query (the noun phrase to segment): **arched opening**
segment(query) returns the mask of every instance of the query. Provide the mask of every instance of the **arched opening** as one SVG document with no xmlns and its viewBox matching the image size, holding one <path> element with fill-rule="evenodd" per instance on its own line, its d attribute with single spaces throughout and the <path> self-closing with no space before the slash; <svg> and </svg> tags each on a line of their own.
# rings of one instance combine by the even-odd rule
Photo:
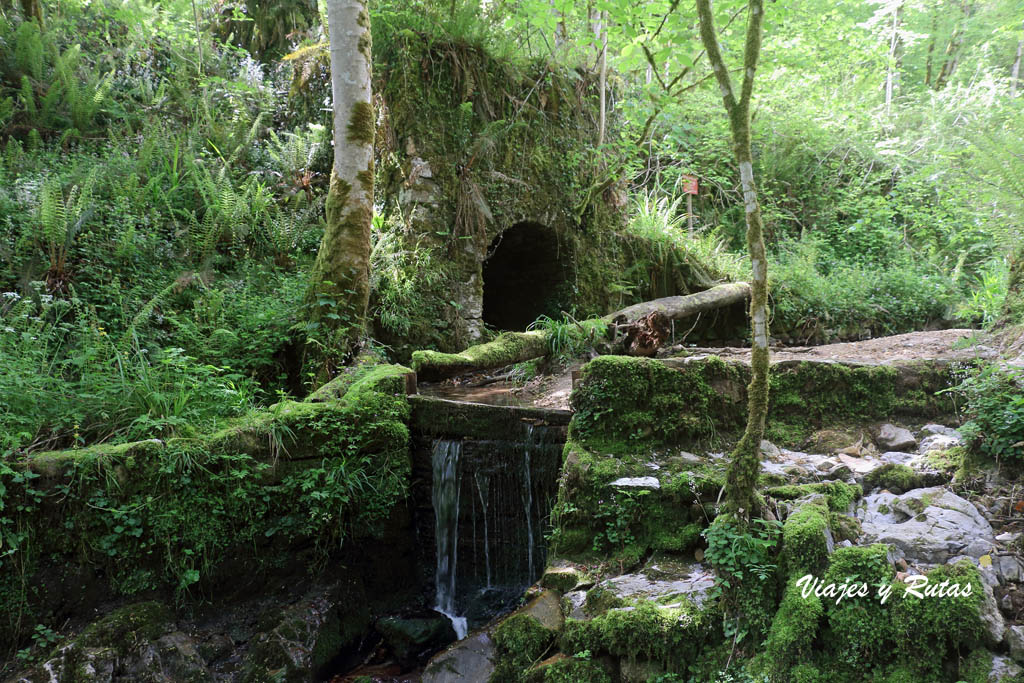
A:
<svg viewBox="0 0 1024 683">
<path fill-rule="evenodd" d="M 522 331 L 542 314 L 557 315 L 559 290 L 566 280 L 568 271 L 566 254 L 560 253 L 557 237 L 553 231 L 538 223 L 524 222 L 514 225 L 497 236 L 488 248 L 488 256 L 483 265 L 483 321 L 492 327 L 503 330 Z"/>
</svg>

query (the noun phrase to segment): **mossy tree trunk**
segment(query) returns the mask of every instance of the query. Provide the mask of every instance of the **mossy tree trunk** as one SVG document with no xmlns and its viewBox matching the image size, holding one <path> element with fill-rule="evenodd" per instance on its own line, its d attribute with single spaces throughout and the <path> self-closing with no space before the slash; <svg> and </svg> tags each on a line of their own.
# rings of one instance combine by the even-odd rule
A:
<svg viewBox="0 0 1024 683">
<path fill-rule="evenodd" d="M 1004 323 L 1010 325 L 1024 325 L 1024 246 L 1018 246 L 1009 258 L 1009 270 L 1008 289 L 1004 304 L 1003 317 Z"/>
<path fill-rule="evenodd" d="M 753 177 L 751 148 L 750 103 L 761 44 L 764 9 L 762 0 L 749 0 L 742 83 L 740 93 L 737 99 L 717 36 L 710 0 L 696 0 L 702 41 L 719 85 L 726 111 L 729 117 L 735 156 L 739 166 L 747 227 L 747 243 L 752 265 L 750 316 L 752 323 L 752 377 L 748 390 L 748 419 L 744 435 L 733 451 L 726 482 L 726 509 L 747 520 L 756 510 L 755 486 L 760 468 L 760 444 L 764 433 L 769 387 L 769 368 L 767 292 L 767 263 L 763 233 L 763 224 Z"/>
<path fill-rule="evenodd" d="M 374 170 L 373 165 L 374 123 L 371 81 L 371 42 L 370 21 L 366 0 L 327 0 L 334 117 L 334 161 L 326 205 L 326 226 L 313 269 L 310 293 L 311 355 L 317 359 L 315 371 L 321 380 L 332 375 L 335 366 L 353 353 L 363 332 L 368 305 Z"/>
</svg>

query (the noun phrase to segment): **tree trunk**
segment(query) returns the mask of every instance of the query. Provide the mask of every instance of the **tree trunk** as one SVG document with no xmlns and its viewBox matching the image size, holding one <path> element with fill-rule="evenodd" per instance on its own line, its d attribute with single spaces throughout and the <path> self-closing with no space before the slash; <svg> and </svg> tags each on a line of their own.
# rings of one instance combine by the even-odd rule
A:
<svg viewBox="0 0 1024 683">
<path fill-rule="evenodd" d="M 598 145 L 602 145 L 604 141 L 606 122 L 606 100 L 607 72 L 607 44 L 608 40 L 607 31 L 607 12 L 603 11 L 600 15 L 598 32 L 597 36 L 600 48 L 599 67 L 599 87 L 600 91 Z"/>
<path fill-rule="evenodd" d="M 606 316 L 605 319 L 616 324 L 627 324 L 638 320 L 655 312 L 661 313 L 671 320 L 677 320 L 706 311 L 741 302 L 750 297 L 751 290 L 750 285 L 744 282 L 737 282 L 720 285 L 694 294 L 661 298 L 633 305 Z"/>
<path fill-rule="evenodd" d="M 451 354 L 434 351 L 415 351 L 412 356 L 411 366 L 421 380 L 428 381 L 439 380 L 477 370 L 498 368 L 547 355 L 549 349 L 547 333 L 541 329 L 527 332 L 505 332 L 492 341 L 487 343 L 473 346 L 460 353 Z"/>
<path fill-rule="evenodd" d="M 326 226 L 313 269 L 310 302 L 311 334 L 319 344 L 316 354 L 322 361 L 316 373 L 322 378 L 331 375 L 336 364 L 352 354 L 363 332 L 369 299 L 369 277 L 374 171 L 373 149 L 375 128 L 371 84 L 371 32 L 366 0 L 327 0 L 334 120 L 334 161 L 326 205 Z"/>
<path fill-rule="evenodd" d="M 42 7 L 40 0 L 21 0 L 23 15 L 26 20 L 34 18 L 38 23 L 40 29 L 44 28 L 44 17 Z"/>
<path fill-rule="evenodd" d="M 747 244 L 752 264 L 751 297 L 750 311 L 752 328 L 752 378 L 748 390 L 748 419 L 744 434 L 732 453 L 726 481 L 726 509 L 742 519 L 749 519 L 756 510 L 755 486 L 760 469 L 760 444 L 763 437 L 767 410 L 769 369 L 767 290 L 767 266 L 762 219 L 753 178 L 750 127 L 750 101 L 760 51 L 764 9 L 762 0 L 748 0 L 748 19 L 744 53 L 743 79 L 739 99 L 735 96 L 731 80 L 717 37 L 710 0 L 696 0 L 702 41 L 718 82 L 726 111 L 729 117 L 735 155 L 740 171 L 747 229 Z"/>
<path fill-rule="evenodd" d="M 887 118 L 891 113 L 891 107 L 897 80 L 901 46 L 902 42 L 900 38 L 900 27 L 903 6 L 901 2 L 893 11 L 893 19 L 888 58 L 885 89 L 885 111 Z"/>
<path fill-rule="evenodd" d="M 938 16 L 937 9 L 933 9 L 931 17 L 931 33 L 928 45 L 926 61 L 926 66 L 925 85 L 931 87 L 933 78 L 933 61 L 938 29 Z"/>
<path fill-rule="evenodd" d="M 1016 97 L 1019 80 L 1020 71 L 1022 56 L 1022 52 L 1024 52 L 1024 41 L 1018 41 L 1015 59 L 1011 71 L 1010 94 L 1011 99 Z"/>
</svg>

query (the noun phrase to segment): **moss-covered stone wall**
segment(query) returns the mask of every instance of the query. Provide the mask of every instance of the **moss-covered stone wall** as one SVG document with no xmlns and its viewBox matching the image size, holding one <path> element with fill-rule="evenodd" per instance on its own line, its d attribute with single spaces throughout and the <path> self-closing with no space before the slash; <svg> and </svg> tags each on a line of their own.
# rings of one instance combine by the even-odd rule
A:
<svg viewBox="0 0 1024 683">
<path fill-rule="evenodd" d="M 621 183 L 611 176 L 596 151 L 597 75 L 539 61 L 526 64 L 494 56 L 479 45 L 385 24 L 374 27 L 375 83 L 378 114 L 378 171 L 377 200 L 383 221 L 393 228 L 397 222 L 407 243 L 432 251 L 432 261 L 444 276 L 419 293 L 423 305 L 412 324 L 397 330 L 381 318 L 376 333 L 403 356 L 414 348 L 462 349 L 483 334 L 483 268 L 499 234 L 520 224 L 540 226 L 552 236 L 541 248 L 554 251 L 564 271 L 561 283 L 545 293 L 539 309 L 554 317 L 567 310 L 579 317 L 605 313 L 637 301 L 701 289 L 713 284 L 713 277 L 691 257 L 622 233 L 626 197 Z"/>
<path fill-rule="evenodd" d="M 714 357 L 660 360 L 607 356 L 590 361 L 570 399 L 576 412 L 570 430 L 571 438 L 589 447 L 612 452 L 635 452 L 648 448 L 726 441 L 743 430 L 746 418 L 746 388 L 751 370 L 748 364 Z M 772 364 L 767 437 L 792 446 L 823 425 L 868 422 L 904 416 L 932 418 L 954 414 L 952 399 L 940 392 L 952 385 L 949 364 L 939 361 L 878 365 L 805 361 L 782 361 Z"/>
<path fill-rule="evenodd" d="M 221 599 L 256 589 L 276 575 L 309 576 L 331 559 L 353 565 L 364 564 L 371 580 L 394 579 L 389 589 L 396 599 L 402 599 L 395 586 L 416 586 L 414 564 L 400 561 L 414 543 L 410 514 L 405 503 L 411 470 L 405 376 L 410 370 L 395 366 L 363 366 L 338 379 L 340 397 L 319 393 L 320 401 L 283 402 L 212 435 L 32 454 L 0 467 L 0 641 L 16 643 L 37 624 L 55 624 L 117 596 L 160 594 Z M 343 540 L 360 549 L 355 553 L 340 553 Z"/>
</svg>

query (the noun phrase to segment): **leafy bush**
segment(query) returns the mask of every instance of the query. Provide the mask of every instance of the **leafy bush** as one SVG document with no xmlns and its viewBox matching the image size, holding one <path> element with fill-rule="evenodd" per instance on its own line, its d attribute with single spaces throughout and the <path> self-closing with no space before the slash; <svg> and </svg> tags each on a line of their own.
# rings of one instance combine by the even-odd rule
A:
<svg viewBox="0 0 1024 683">
<path fill-rule="evenodd" d="M 886 266 L 861 265 L 838 259 L 820 239 L 808 237 L 799 241 L 786 243 L 777 255 L 777 262 L 771 270 L 774 319 L 773 327 L 807 339 L 825 341 L 838 337 L 894 334 L 922 328 L 930 322 L 946 319 L 957 295 L 952 279 L 906 257 Z"/>
<path fill-rule="evenodd" d="M 767 633 L 775 607 L 776 577 L 777 566 L 775 562 L 782 530 L 780 522 L 754 519 L 747 525 L 728 515 L 721 515 L 703 532 L 709 544 L 704 556 L 718 575 L 716 591 L 724 596 L 728 615 L 733 618 L 726 622 L 726 636 L 741 641 L 749 634 L 758 642 Z"/>
<path fill-rule="evenodd" d="M 245 377 L 196 360 L 175 347 L 149 349 L 139 346 L 131 334 L 113 339 L 99 319 L 76 296 L 66 301 L 37 293 L 34 300 L 7 291 L 0 302 L 0 354 L 5 370 L 0 380 L 0 450 L 52 448 L 83 445 L 88 442 L 159 437 L 215 426 L 223 418 L 240 415 L 253 405 L 253 383 Z"/>
<path fill-rule="evenodd" d="M 529 326 L 528 330 L 542 329 L 548 333 L 548 340 L 551 356 L 556 359 L 566 361 L 577 357 L 593 347 L 596 342 L 604 338 L 608 332 L 608 323 L 604 319 L 598 318 L 577 321 L 569 316 L 565 316 L 560 320 L 556 320 L 545 315 L 539 318 Z"/>
<path fill-rule="evenodd" d="M 1024 462 L 1024 369 L 992 363 L 983 363 L 974 368 L 967 369 L 956 391 L 965 400 L 964 413 L 968 420 L 961 430 L 971 450 L 985 458 L 1017 464 Z"/>
</svg>

